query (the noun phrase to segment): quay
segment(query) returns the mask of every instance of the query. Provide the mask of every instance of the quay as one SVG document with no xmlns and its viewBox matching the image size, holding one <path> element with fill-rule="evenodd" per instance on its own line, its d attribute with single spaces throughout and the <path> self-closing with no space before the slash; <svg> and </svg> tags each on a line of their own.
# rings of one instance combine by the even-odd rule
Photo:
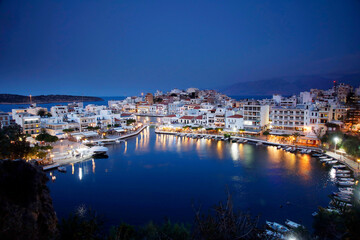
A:
<svg viewBox="0 0 360 240">
<path fill-rule="evenodd" d="M 147 127 L 150 126 L 145 124 L 146 125 L 144 125 L 134 132 L 120 136 L 116 138 L 102 139 L 92 141 L 92 143 L 99 143 L 97 144 L 104 143 L 116 143 L 114 142 L 118 141 L 135 136 L 139 134 L 141 132 Z"/>
<path fill-rule="evenodd" d="M 290 147 L 294 147 L 298 148 L 311 150 L 315 152 L 324 154 L 330 157 L 335 159 L 339 162 L 344 164 L 353 172 L 355 177 L 359 177 L 360 175 L 360 164 L 355 162 L 347 157 L 330 151 L 324 152 L 322 149 L 315 147 L 300 146 L 294 145 L 285 144 L 270 142 L 265 140 L 246 137 L 235 136 L 231 136 L 231 139 L 236 140 L 242 140 L 242 141 L 246 140 L 247 142 L 256 143 L 261 143 L 265 145 L 273 146 Z M 164 131 L 159 130 L 155 130 L 155 133 L 160 134 L 166 134 L 179 136 L 183 136 L 190 135 L 200 137 L 209 137 L 215 139 L 215 140 L 223 136 L 215 134 L 209 134 L 187 133 L 183 133 Z"/>
<path fill-rule="evenodd" d="M 62 153 L 60 153 L 60 156 L 54 158 L 54 163 L 49 165 L 43 166 L 43 170 L 46 171 L 62 166 L 76 163 L 88 160 L 89 160 L 94 157 L 93 156 L 92 154 L 86 154 L 79 156 L 73 156 L 68 154 Z M 117 138 L 111 139 L 105 139 L 94 141 L 92 141 L 97 143 L 106 142 L 113 142 L 121 140 L 135 136 L 142 132 L 149 125 L 144 125 L 134 132 L 127 134 L 124 135 Z"/>
<path fill-rule="evenodd" d="M 256 143 L 261 143 L 267 145 L 273 146 L 292 147 L 297 147 L 299 148 L 311 150 L 317 152 L 321 152 L 323 151 L 319 148 L 315 147 L 301 146 L 285 144 L 280 143 L 270 142 L 265 140 L 247 137 L 234 136 L 230 136 L 232 140 L 245 140 L 249 142 Z M 208 137 L 215 138 L 223 137 L 223 135 L 213 134 L 209 134 L 189 133 L 185 133 L 171 132 L 167 131 L 155 130 L 155 133 L 160 134 L 178 135 L 179 136 L 192 135 L 200 137 Z"/>
</svg>

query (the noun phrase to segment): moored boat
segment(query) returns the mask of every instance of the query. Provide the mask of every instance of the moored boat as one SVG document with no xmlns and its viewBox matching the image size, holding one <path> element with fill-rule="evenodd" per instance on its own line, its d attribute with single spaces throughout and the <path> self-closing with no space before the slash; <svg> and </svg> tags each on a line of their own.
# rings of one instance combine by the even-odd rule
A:
<svg viewBox="0 0 360 240">
<path fill-rule="evenodd" d="M 267 226 L 272 229 L 276 231 L 276 232 L 285 233 L 289 231 L 290 230 L 286 227 L 280 224 L 279 223 L 266 221 Z"/>
<path fill-rule="evenodd" d="M 285 224 L 287 227 L 295 229 L 301 227 L 305 227 L 302 225 L 287 219 L 285 222 Z"/>
<path fill-rule="evenodd" d="M 59 172 L 64 172 L 62 173 L 66 172 L 66 167 L 60 166 L 57 168 Z"/>
</svg>

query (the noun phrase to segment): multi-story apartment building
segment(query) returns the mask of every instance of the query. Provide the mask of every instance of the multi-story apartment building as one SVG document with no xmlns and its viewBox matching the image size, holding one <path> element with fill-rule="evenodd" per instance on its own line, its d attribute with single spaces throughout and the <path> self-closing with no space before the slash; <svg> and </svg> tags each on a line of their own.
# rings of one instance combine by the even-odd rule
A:
<svg viewBox="0 0 360 240">
<path fill-rule="evenodd" d="M 32 115 L 26 112 L 21 112 L 13 114 L 13 118 L 17 124 L 21 126 L 24 134 L 29 134 L 33 136 L 39 134 L 40 132 L 41 127 L 40 126 L 41 122 L 40 121 L 40 116 L 38 116 Z"/>
<path fill-rule="evenodd" d="M 256 101 L 251 101 L 244 104 L 243 107 L 244 126 L 245 130 L 255 132 L 259 132 L 262 130 L 266 129 L 269 125 L 269 105 L 261 105 Z"/>
<path fill-rule="evenodd" d="M 303 105 L 299 105 L 295 107 L 279 107 L 281 106 L 273 107 L 272 106 L 270 114 L 271 124 L 271 133 L 276 134 L 291 134 L 297 132 L 301 133 L 304 131 L 305 123 L 305 106 Z"/>
<path fill-rule="evenodd" d="M 11 125 L 10 124 L 10 118 L 9 114 L 4 112 L 0 112 L 0 128 L 7 126 Z"/>
<path fill-rule="evenodd" d="M 66 115 L 68 112 L 68 106 L 62 105 L 57 105 L 52 107 L 51 107 L 50 111 L 52 116 L 55 117 L 62 117 L 66 116 Z"/>
</svg>

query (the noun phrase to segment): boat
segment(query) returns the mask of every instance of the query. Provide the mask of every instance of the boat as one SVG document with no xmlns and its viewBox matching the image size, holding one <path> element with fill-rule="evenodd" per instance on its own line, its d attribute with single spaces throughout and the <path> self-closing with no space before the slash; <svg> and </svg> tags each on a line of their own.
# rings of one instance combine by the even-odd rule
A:
<svg viewBox="0 0 360 240">
<path fill-rule="evenodd" d="M 266 236 L 267 235 L 272 239 L 284 239 L 284 235 L 278 232 L 274 232 L 270 230 L 267 229 L 265 232 Z"/>
<path fill-rule="evenodd" d="M 300 227 L 304 228 L 304 226 L 302 225 L 287 219 L 285 222 L 285 225 L 290 228 L 295 229 Z"/>
<path fill-rule="evenodd" d="M 59 172 L 66 172 L 66 167 L 62 167 L 60 166 L 57 168 Z"/>
<path fill-rule="evenodd" d="M 351 198 L 340 196 L 334 196 L 334 200 L 335 199 L 339 201 L 347 203 L 351 203 Z"/>
<path fill-rule="evenodd" d="M 278 147 L 277 145 L 277 149 L 281 149 L 281 148 L 280 144 Z"/>
<path fill-rule="evenodd" d="M 326 208 L 323 210 L 325 210 L 329 212 L 341 214 L 341 212 L 339 210 L 330 208 Z"/>
<path fill-rule="evenodd" d="M 351 187 L 345 187 L 343 188 L 339 187 L 339 191 L 342 191 L 340 192 L 345 191 L 352 192 L 355 190 Z"/>
<path fill-rule="evenodd" d="M 324 158 L 319 160 L 321 161 L 319 162 L 327 162 L 332 160 L 332 158 Z"/>
<path fill-rule="evenodd" d="M 354 181 L 354 178 L 343 177 L 339 177 L 338 180 L 341 181 Z"/>
<path fill-rule="evenodd" d="M 331 161 L 327 161 L 327 165 L 328 164 L 332 165 L 338 162 L 337 160 L 329 160 Z"/>
<path fill-rule="evenodd" d="M 334 197 L 335 196 L 339 196 L 350 197 L 353 195 L 353 192 L 349 192 L 341 191 L 339 192 L 333 192 Z"/>
<path fill-rule="evenodd" d="M 342 173 L 336 173 L 336 177 L 350 177 L 351 175 L 350 174 Z"/>
<path fill-rule="evenodd" d="M 289 229 L 286 227 L 280 224 L 279 223 L 266 221 L 267 226 L 272 229 L 276 231 L 277 232 L 284 233 L 289 232 Z"/>
<path fill-rule="evenodd" d="M 351 171 L 349 170 L 343 170 L 339 169 L 335 171 L 337 172 L 335 173 L 351 173 Z"/>
<path fill-rule="evenodd" d="M 311 156 L 318 157 L 322 156 L 322 154 L 314 154 Z"/>
<path fill-rule="evenodd" d="M 308 154 L 309 154 L 313 151 L 310 149 L 309 149 L 305 152 Z"/>
<path fill-rule="evenodd" d="M 256 145 L 257 146 L 263 145 L 263 143 L 261 142 L 257 142 Z"/>
<path fill-rule="evenodd" d="M 353 186 L 355 183 L 352 181 L 338 181 L 337 184 L 341 186 Z"/>
<path fill-rule="evenodd" d="M 320 156 L 319 159 L 329 158 L 329 156 Z"/>
<path fill-rule="evenodd" d="M 106 155 L 108 150 L 108 148 L 107 147 L 99 146 L 95 146 L 90 148 L 90 153 L 91 151 L 92 155 Z"/>
<path fill-rule="evenodd" d="M 249 141 L 245 139 L 243 142 L 243 143 L 247 143 Z"/>
<path fill-rule="evenodd" d="M 340 168 L 346 168 L 346 165 L 342 164 L 337 164 L 339 165 L 335 165 L 332 167 L 337 169 Z"/>
</svg>

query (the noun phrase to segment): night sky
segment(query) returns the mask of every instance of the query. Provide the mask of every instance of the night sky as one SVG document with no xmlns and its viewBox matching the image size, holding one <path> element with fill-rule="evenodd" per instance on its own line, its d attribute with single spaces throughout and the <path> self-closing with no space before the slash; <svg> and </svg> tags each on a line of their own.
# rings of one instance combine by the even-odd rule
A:
<svg viewBox="0 0 360 240">
<path fill-rule="evenodd" d="M 360 70 L 360 1 L 317 0 L 303 1 L 176 1 L 127 1 L 25 0 L 0 0 L 0 93 L 31 94 L 74 94 L 104 96 L 133 95 L 158 89 L 167 90 L 176 87 L 218 88 L 242 81 L 252 81 L 276 77 L 331 73 L 333 72 L 344 73 Z"/>
</svg>

